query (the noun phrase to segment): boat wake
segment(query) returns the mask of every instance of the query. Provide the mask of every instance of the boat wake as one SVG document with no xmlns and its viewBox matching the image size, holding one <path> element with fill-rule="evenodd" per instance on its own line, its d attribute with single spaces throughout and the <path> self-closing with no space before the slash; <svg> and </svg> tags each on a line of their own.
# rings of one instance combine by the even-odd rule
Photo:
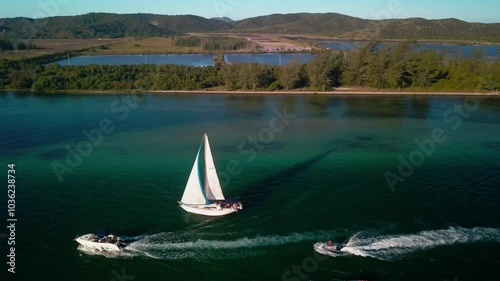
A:
<svg viewBox="0 0 500 281">
<path fill-rule="evenodd" d="M 328 240 L 339 235 L 339 231 L 314 231 L 310 232 L 293 233 L 283 236 L 277 235 L 245 237 L 235 239 L 221 240 L 225 235 L 216 235 L 212 233 L 196 233 L 197 239 L 193 239 L 192 233 L 170 232 L 132 237 L 121 237 L 125 240 L 131 241 L 127 247 L 120 252 L 103 252 L 92 250 L 79 249 L 90 255 L 100 255 L 110 258 L 127 258 L 140 257 L 169 260 L 195 259 L 199 260 L 210 259 L 219 260 L 244 258 L 254 256 L 263 255 L 269 252 L 269 248 L 291 244 Z M 315 246 L 315 250 L 323 254 L 336 257 L 341 256 L 356 256 L 376 258 L 382 260 L 392 260 L 401 258 L 413 252 L 431 249 L 440 246 L 478 242 L 500 242 L 500 230 L 492 228 L 474 228 L 470 229 L 457 227 L 450 227 L 449 229 L 425 231 L 415 234 L 375 236 L 369 236 L 364 232 L 360 232 L 351 237 L 342 249 L 338 252 L 321 251 L 321 247 Z M 231 233 L 230 237 L 234 237 L 238 233 Z"/>
<path fill-rule="evenodd" d="M 400 258 L 408 254 L 418 251 L 431 249 L 440 246 L 478 242 L 500 242 L 500 230 L 491 228 L 481 228 L 479 227 L 470 229 L 457 227 L 450 227 L 449 229 L 443 230 L 439 230 L 423 231 L 416 234 L 392 235 L 373 237 L 367 237 L 361 232 L 354 235 L 349 240 L 341 251 L 342 255 L 337 253 L 321 252 L 322 254 L 326 254 L 332 256 L 352 255 L 375 258 L 383 260 L 392 260 Z"/>
<path fill-rule="evenodd" d="M 267 248 L 275 246 L 327 239 L 336 233 L 323 231 L 293 233 L 284 236 L 274 235 L 266 236 L 246 237 L 230 240 L 212 240 L 213 236 L 209 234 L 201 239 L 190 239 L 191 235 L 180 233 L 169 232 L 130 238 L 137 241 L 130 243 L 121 253 L 110 253 L 94 252 L 91 254 L 100 254 L 110 258 L 131 257 L 145 257 L 157 259 L 177 260 L 184 259 L 217 259 L 215 260 L 240 258 L 265 254 Z"/>
<path fill-rule="evenodd" d="M 155 248 L 160 248 L 169 250 L 184 249 L 226 249 L 249 248 L 272 246 L 276 246 L 293 243 L 297 243 L 307 241 L 313 241 L 318 237 L 327 237 L 332 233 L 319 231 L 317 232 L 312 232 L 294 233 L 284 236 L 275 235 L 269 236 L 258 236 L 251 238 L 246 237 L 234 240 L 227 241 L 223 240 L 207 240 L 201 239 L 194 241 L 167 243 L 164 242 L 172 241 L 172 235 L 169 233 L 163 233 L 147 236 L 133 244 L 136 248 L 139 244 L 144 247 Z"/>
</svg>

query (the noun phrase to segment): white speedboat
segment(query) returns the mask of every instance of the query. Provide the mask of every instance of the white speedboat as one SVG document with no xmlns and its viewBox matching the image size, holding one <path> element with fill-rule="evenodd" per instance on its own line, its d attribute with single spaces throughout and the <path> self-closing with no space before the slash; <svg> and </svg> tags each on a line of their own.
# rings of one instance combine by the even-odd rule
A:
<svg viewBox="0 0 500 281">
<path fill-rule="evenodd" d="M 327 255 L 336 256 L 344 254 L 342 251 L 343 246 L 339 244 L 336 244 L 331 241 L 326 241 L 328 242 L 319 242 L 314 244 L 314 247 L 315 251 L 321 254 Z"/>
<path fill-rule="evenodd" d="M 75 239 L 78 243 L 84 246 L 84 248 L 102 251 L 114 252 L 115 251 L 120 251 L 128 245 L 121 241 L 118 236 L 113 235 L 109 235 L 103 236 L 92 234 L 86 234 Z"/>
<path fill-rule="evenodd" d="M 207 135 L 205 134 L 199 149 L 189 178 L 182 198 L 179 203 L 181 208 L 188 212 L 208 216 L 224 216 L 242 210 L 242 204 L 238 201 L 226 200 L 223 194 L 222 189 L 217 174 Z M 202 148 L 203 150 L 203 161 L 200 161 Z"/>
</svg>

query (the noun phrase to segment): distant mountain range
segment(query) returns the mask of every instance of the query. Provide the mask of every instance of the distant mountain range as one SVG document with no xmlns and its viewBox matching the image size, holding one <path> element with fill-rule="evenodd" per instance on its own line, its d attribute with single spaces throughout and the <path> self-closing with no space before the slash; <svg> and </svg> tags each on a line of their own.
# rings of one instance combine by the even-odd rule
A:
<svg viewBox="0 0 500 281">
<path fill-rule="evenodd" d="M 231 29 L 232 25 L 219 20 L 202 18 L 198 16 L 188 15 L 171 16 L 150 14 L 120 14 L 98 13 L 91 13 L 86 15 L 53 17 L 42 19 L 14 18 L 0 19 L 0 30 L 10 37 L 23 38 L 42 38 L 63 39 L 82 38 L 80 39 L 95 38 L 144 37 L 164 36 L 187 33 L 188 32 L 223 32 Z"/>
<path fill-rule="evenodd" d="M 234 22 L 231 18 L 227 17 L 213 17 L 215 18 L 210 18 L 213 19 L 218 20 L 228 23 L 234 23 Z"/>
<path fill-rule="evenodd" d="M 90 13 L 85 15 L 53 17 L 43 19 L 15 18 L 0 19 L 0 35 L 15 38 L 51 38 L 55 39 L 92 38 L 145 37 L 177 35 L 193 32 L 204 33 L 218 32 L 302 34 L 333 36 L 341 38 L 366 39 L 376 38 L 383 39 L 423 39 L 487 41 L 500 42 L 500 23 L 470 23 L 455 19 L 429 20 L 418 18 L 382 20 L 368 20 L 335 13 L 313 14 L 308 13 L 288 14 L 276 14 L 235 21 L 228 18 L 216 18 L 208 19 L 198 16 L 188 15 L 168 16 L 170 15 Z"/>
</svg>

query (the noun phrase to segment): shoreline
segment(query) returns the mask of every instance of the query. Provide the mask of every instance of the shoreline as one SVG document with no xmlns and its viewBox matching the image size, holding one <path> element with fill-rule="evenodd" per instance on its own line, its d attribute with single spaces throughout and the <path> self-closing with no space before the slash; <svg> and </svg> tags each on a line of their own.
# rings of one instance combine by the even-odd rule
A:
<svg viewBox="0 0 500 281">
<path fill-rule="evenodd" d="M 271 37 L 293 42 L 305 48 L 312 48 L 309 50 L 303 49 L 299 51 L 286 50 L 266 51 L 255 49 L 227 50 L 214 50 L 208 51 L 184 47 L 166 48 L 163 46 L 159 47 L 155 45 L 150 46 L 148 43 L 155 42 L 166 39 L 161 37 L 151 37 L 138 39 L 133 37 L 109 38 L 99 39 L 95 38 L 83 39 L 34 39 L 35 44 L 42 48 L 22 51 L 14 50 L 0 52 L 0 58 L 8 60 L 44 60 L 44 58 L 57 57 L 65 58 L 68 52 L 75 56 L 125 55 L 144 55 L 144 53 L 151 55 L 174 54 L 216 54 L 220 53 L 231 54 L 262 54 L 271 53 L 294 54 L 315 53 L 327 49 L 322 47 L 315 47 L 296 40 L 301 38 L 314 41 L 323 42 L 367 42 L 373 39 L 368 38 L 346 38 L 331 36 L 304 34 L 297 34 L 243 33 L 209 33 L 192 33 L 198 36 L 213 35 L 225 36 L 241 38 L 252 35 L 265 36 Z M 440 44 L 454 46 L 495 46 L 500 45 L 500 41 L 463 40 L 443 39 L 416 39 L 417 44 Z M 381 42 L 403 42 L 411 39 L 380 39 Z M 123 48 L 123 45 L 132 44 L 140 46 Z M 104 49 L 99 49 L 100 45 L 108 47 Z M 81 43 L 80 45 L 75 45 L 75 41 Z M 62 44 L 60 45 L 52 46 L 54 44 Z"/>
<path fill-rule="evenodd" d="M 348 95 L 357 96 L 483 96 L 492 97 L 496 96 L 500 97 L 500 92 L 475 92 L 459 91 L 447 92 L 425 91 L 397 91 L 389 89 L 371 89 L 343 88 L 333 91 L 328 91 L 324 92 L 305 90 L 288 90 L 277 91 L 255 90 L 236 90 L 232 91 L 228 90 L 154 90 L 150 91 L 136 90 L 66 90 L 56 91 L 36 92 L 29 90 L 20 90 L 2 89 L 0 92 L 7 93 L 9 92 L 16 93 L 58 95 L 114 95 L 137 94 L 155 94 L 153 95 L 170 94 L 199 95 L 230 95 L 253 96 L 263 95 L 276 96 L 350 96 Z"/>
<path fill-rule="evenodd" d="M 415 92 L 393 91 L 388 90 L 386 91 L 345 91 L 347 90 L 321 92 L 313 91 L 254 91 L 250 90 L 246 91 L 228 91 L 224 90 L 210 91 L 181 91 L 159 90 L 157 91 L 153 91 L 147 92 L 153 94 L 214 94 L 225 95 L 229 94 L 242 95 L 261 95 L 306 96 L 346 96 L 350 95 L 357 96 L 500 96 L 500 93 L 493 92 L 489 93 L 461 92 Z"/>
</svg>

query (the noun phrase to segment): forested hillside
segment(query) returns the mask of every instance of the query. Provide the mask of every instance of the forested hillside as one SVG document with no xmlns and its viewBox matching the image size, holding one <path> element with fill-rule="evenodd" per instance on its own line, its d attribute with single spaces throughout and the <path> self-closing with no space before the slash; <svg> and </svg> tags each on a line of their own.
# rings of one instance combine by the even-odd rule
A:
<svg viewBox="0 0 500 281">
<path fill-rule="evenodd" d="M 189 32 L 214 32 L 225 31 L 231 28 L 231 25 L 222 21 L 218 20 L 189 15 L 174 16 L 147 14 L 129 14 L 125 15 L 104 13 L 91 13 L 86 15 L 74 16 L 53 17 L 45 19 L 32 19 L 22 18 L 0 19 L 0 31 L 3 31 L 3 35 L 14 38 L 24 38 L 69 39 L 106 38 L 131 37 L 143 37 L 166 36 L 174 34 L 181 34 Z"/>
<path fill-rule="evenodd" d="M 390 20 L 367 20 L 335 13 L 313 14 L 306 13 L 292 14 L 277 14 L 246 19 L 238 21 L 222 20 L 217 18 L 211 19 L 189 15 L 172 16 L 149 14 L 128 14 L 124 15 L 104 13 L 92 13 L 87 15 L 54 17 L 43 19 L 14 18 L 0 19 L 0 34 L 4 37 L 23 39 L 50 38 L 55 39 L 94 38 L 142 37 L 165 36 L 198 32 L 206 33 L 217 32 L 239 32 L 325 35 L 348 38 L 367 39 L 373 38 L 386 39 L 425 39 L 489 41 L 496 42 L 500 41 L 500 23 L 487 24 L 481 23 L 470 23 L 454 19 L 432 20 L 417 18 Z"/>
<path fill-rule="evenodd" d="M 429 20 L 421 18 L 400 19 L 392 20 L 367 20 L 334 13 L 318 14 L 300 13 L 302 14 L 288 14 L 284 15 L 278 14 L 247 19 L 236 22 L 234 30 L 242 32 L 282 33 L 293 34 L 313 34 L 362 39 L 376 38 L 383 39 L 430 39 L 453 40 L 471 40 L 492 41 L 499 42 L 500 38 L 500 23 L 489 24 L 479 23 L 469 23 L 455 19 Z"/>
</svg>

